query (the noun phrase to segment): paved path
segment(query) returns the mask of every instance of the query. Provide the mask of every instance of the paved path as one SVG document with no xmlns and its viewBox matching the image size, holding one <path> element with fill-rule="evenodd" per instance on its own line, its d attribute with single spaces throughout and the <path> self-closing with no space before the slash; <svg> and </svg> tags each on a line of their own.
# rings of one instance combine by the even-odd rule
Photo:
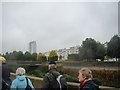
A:
<svg viewBox="0 0 120 90">
<path fill-rule="evenodd" d="M 118 67 L 89 67 L 85 66 L 88 68 L 96 70 L 120 70 Z M 79 69 L 83 67 L 78 66 L 63 66 L 63 68 L 68 68 Z"/>
</svg>

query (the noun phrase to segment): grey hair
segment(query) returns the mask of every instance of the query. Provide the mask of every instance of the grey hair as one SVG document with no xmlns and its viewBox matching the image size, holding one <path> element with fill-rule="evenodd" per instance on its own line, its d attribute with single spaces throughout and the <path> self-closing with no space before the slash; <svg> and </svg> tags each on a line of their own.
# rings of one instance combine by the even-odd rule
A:
<svg viewBox="0 0 120 90">
<path fill-rule="evenodd" d="M 83 77 L 86 79 L 90 79 L 94 76 L 92 76 L 92 71 L 90 69 L 86 68 L 82 68 L 78 71 L 81 73 L 82 73 Z"/>
<path fill-rule="evenodd" d="M 49 69 L 53 69 L 57 67 L 56 66 L 55 64 L 50 64 L 49 67 Z"/>
<path fill-rule="evenodd" d="M 16 74 L 17 75 L 24 75 L 26 71 L 25 70 L 24 68 L 20 67 L 18 69 L 17 67 Z"/>
</svg>

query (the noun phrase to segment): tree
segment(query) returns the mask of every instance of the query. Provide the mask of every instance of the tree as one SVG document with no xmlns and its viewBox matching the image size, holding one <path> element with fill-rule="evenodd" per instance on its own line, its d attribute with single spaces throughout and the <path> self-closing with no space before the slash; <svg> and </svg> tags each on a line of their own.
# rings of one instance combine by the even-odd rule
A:
<svg viewBox="0 0 120 90">
<path fill-rule="evenodd" d="M 95 55 L 97 44 L 96 46 L 96 41 L 94 39 L 90 38 L 86 38 L 86 40 L 82 42 L 82 47 L 80 47 L 80 58 L 83 59 L 88 59 L 86 60 L 91 59 L 95 59 Z"/>
<path fill-rule="evenodd" d="M 9 60 L 17 60 L 16 57 L 16 53 L 18 52 L 14 51 L 10 53 L 7 52 L 5 56 L 6 59 Z"/>
<path fill-rule="evenodd" d="M 58 56 L 55 50 L 51 50 L 53 51 L 50 51 L 48 58 L 49 61 L 57 61 L 58 60 Z"/>
<path fill-rule="evenodd" d="M 16 53 L 16 59 L 19 60 L 23 60 L 24 58 L 23 52 L 21 51 L 20 51 Z"/>
<path fill-rule="evenodd" d="M 46 62 L 47 60 L 47 58 L 44 54 L 40 53 L 37 55 L 37 60 L 41 62 L 42 64 L 42 62 Z"/>
<path fill-rule="evenodd" d="M 99 59 L 104 60 L 105 52 L 106 54 L 106 49 L 104 45 L 98 42 L 97 44 L 96 55 L 96 59 Z"/>
<path fill-rule="evenodd" d="M 62 60 L 63 56 L 61 54 L 59 57 L 59 60 Z"/>
<path fill-rule="evenodd" d="M 104 45 L 100 43 L 95 41 L 94 39 L 90 38 L 86 38 L 86 40 L 82 42 L 82 44 L 80 48 L 79 49 L 79 58 L 83 60 L 83 59 L 92 60 L 99 59 L 103 59 L 103 58 L 105 54 L 105 49 Z"/>
<path fill-rule="evenodd" d="M 31 56 L 30 52 L 26 51 L 24 55 L 24 60 L 32 60 L 31 57 Z"/>
<path fill-rule="evenodd" d="M 115 59 L 120 58 L 120 37 L 118 35 L 114 35 L 111 39 L 107 46 L 107 55 L 112 58 L 117 58 Z"/>
<path fill-rule="evenodd" d="M 32 61 L 36 61 L 37 59 L 37 53 L 32 53 L 31 57 L 32 59 Z"/>
</svg>

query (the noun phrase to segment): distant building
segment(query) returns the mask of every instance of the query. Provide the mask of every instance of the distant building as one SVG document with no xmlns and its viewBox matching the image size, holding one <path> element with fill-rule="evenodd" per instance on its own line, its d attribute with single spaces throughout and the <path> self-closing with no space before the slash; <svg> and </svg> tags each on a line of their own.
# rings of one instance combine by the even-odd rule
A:
<svg viewBox="0 0 120 90">
<path fill-rule="evenodd" d="M 67 48 L 56 50 L 55 50 L 58 56 L 58 60 L 67 60 L 68 59 L 68 55 L 71 54 L 79 54 L 79 50 L 80 46 L 75 46 L 73 47 Z M 47 55 L 47 59 L 48 57 L 50 52 L 45 52 L 46 53 L 44 53 L 46 57 Z"/>
<path fill-rule="evenodd" d="M 60 57 L 61 55 L 62 59 L 61 57 L 62 60 L 66 60 L 68 56 L 68 51 L 69 53 L 68 49 L 64 48 L 65 49 L 59 49 L 57 52 L 58 56 L 58 60 L 60 60 Z"/>
<path fill-rule="evenodd" d="M 61 59 L 59 57 L 62 56 L 62 60 L 67 60 L 68 59 L 68 55 L 71 54 L 79 54 L 79 47 L 81 46 L 75 46 L 73 47 L 68 48 L 70 49 L 63 48 L 65 49 L 60 49 L 57 51 L 58 57 L 58 61 L 59 60 Z"/>
<path fill-rule="evenodd" d="M 36 41 L 33 41 L 29 43 L 29 51 L 32 55 L 32 53 L 36 53 L 36 47 L 37 49 Z"/>
<path fill-rule="evenodd" d="M 79 54 L 79 47 L 81 46 L 73 46 L 75 47 L 70 47 L 68 55 L 69 54 Z"/>
<path fill-rule="evenodd" d="M 48 57 L 50 52 L 44 52 L 46 53 L 43 53 L 47 58 L 48 61 Z"/>
<path fill-rule="evenodd" d="M 109 42 L 106 42 L 105 41 L 104 45 L 107 49 L 108 43 Z"/>
</svg>

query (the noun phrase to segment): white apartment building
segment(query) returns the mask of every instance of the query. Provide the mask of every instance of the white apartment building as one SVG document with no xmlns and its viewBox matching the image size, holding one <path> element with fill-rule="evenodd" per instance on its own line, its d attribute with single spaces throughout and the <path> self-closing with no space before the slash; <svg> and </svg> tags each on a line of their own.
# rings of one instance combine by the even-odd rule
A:
<svg viewBox="0 0 120 90">
<path fill-rule="evenodd" d="M 32 55 L 32 53 L 36 53 L 36 47 L 37 49 L 36 41 L 33 41 L 29 43 L 29 51 Z"/>
<path fill-rule="evenodd" d="M 62 56 L 62 60 L 67 60 L 68 59 L 68 55 L 71 54 L 78 54 L 79 52 L 79 47 L 81 46 L 73 46 L 75 47 L 71 47 L 67 49 L 66 48 L 62 49 L 60 49 L 57 51 L 58 57 L 58 61 L 59 59 L 60 54 Z"/>
<path fill-rule="evenodd" d="M 69 53 L 68 49 L 64 48 L 66 49 L 60 49 L 57 51 L 56 51 L 58 55 L 58 61 L 59 60 L 61 59 L 59 57 L 62 56 L 61 60 L 62 58 L 62 60 L 66 60 L 68 56 L 68 51 Z"/>
<path fill-rule="evenodd" d="M 48 57 L 50 52 L 44 52 L 46 53 L 43 53 L 47 58 L 48 61 Z"/>
<path fill-rule="evenodd" d="M 75 47 L 70 47 L 68 55 L 69 54 L 78 54 L 79 52 L 79 47 L 81 46 L 73 46 Z"/>
<path fill-rule="evenodd" d="M 63 60 L 67 60 L 68 59 L 68 55 L 71 54 L 78 54 L 79 52 L 79 47 L 81 46 L 73 46 L 75 47 L 71 47 L 67 49 L 66 48 L 57 50 L 56 51 L 57 55 L 58 53 L 58 60 L 60 60 L 60 56 L 62 56 L 61 60 L 62 59 Z M 48 57 L 50 52 L 46 52 L 44 53 L 46 57 L 47 56 Z"/>
</svg>

